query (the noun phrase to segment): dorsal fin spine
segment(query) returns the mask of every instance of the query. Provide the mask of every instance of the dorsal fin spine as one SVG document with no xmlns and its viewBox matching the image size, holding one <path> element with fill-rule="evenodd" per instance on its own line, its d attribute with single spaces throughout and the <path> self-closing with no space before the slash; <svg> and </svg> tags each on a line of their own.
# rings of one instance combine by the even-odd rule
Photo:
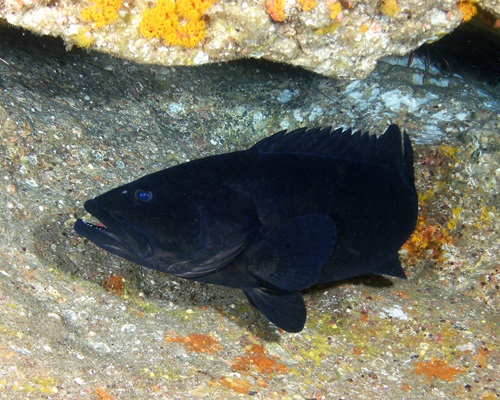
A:
<svg viewBox="0 0 500 400">
<path fill-rule="evenodd" d="M 411 144 L 407 134 L 402 134 L 398 125 L 392 123 L 381 136 L 370 135 L 366 132 L 357 131 L 352 132 L 351 128 L 345 129 L 341 128 L 333 129 L 331 127 L 306 129 L 300 128 L 289 132 L 281 131 L 256 143 L 248 150 L 262 153 L 279 153 L 316 155 L 326 157 L 331 157 L 356 161 L 370 162 L 388 165 L 393 165 L 404 170 L 409 178 L 413 178 L 413 161 Z"/>
</svg>

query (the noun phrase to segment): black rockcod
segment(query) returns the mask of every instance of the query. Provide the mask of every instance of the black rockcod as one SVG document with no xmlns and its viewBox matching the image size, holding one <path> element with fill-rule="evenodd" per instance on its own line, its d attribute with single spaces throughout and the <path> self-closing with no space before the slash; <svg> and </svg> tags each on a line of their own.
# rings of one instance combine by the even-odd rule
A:
<svg viewBox="0 0 500 400">
<path fill-rule="evenodd" d="M 280 132 L 262 140 L 247 150 L 202 158 L 154 173 L 112 190 L 86 202 L 85 209 L 103 223 L 105 227 L 99 227 L 77 219 L 74 230 L 105 250 L 141 265 L 188 279 L 242 289 L 249 300 L 267 319 L 286 331 L 295 332 L 302 330 L 306 319 L 306 309 L 300 291 L 316 284 L 330 282 L 370 273 L 389 275 L 404 278 L 405 274 L 398 259 L 398 250 L 414 230 L 417 218 L 417 195 L 414 184 L 412 148 L 409 138 L 397 125 L 391 125 L 383 135 L 377 137 L 341 129 L 299 129 L 288 133 Z"/>
</svg>

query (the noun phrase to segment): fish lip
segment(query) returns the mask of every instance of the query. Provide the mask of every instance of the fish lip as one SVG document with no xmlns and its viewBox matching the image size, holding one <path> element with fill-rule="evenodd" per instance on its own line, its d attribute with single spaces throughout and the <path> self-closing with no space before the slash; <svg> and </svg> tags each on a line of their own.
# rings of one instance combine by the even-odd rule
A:
<svg viewBox="0 0 500 400">
<path fill-rule="evenodd" d="M 104 226 L 98 226 L 80 219 L 75 222 L 74 227 L 75 231 L 80 235 L 86 238 L 100 247 L 112 253 L 138 263 L 153 256 L 154 250 L 147 238 L 138 231 L 125 220 L 114 215 L 98 204 L 94 198 L 85 202 L 84 207 L 86 211 L 99 220 Z"/>
</svg>

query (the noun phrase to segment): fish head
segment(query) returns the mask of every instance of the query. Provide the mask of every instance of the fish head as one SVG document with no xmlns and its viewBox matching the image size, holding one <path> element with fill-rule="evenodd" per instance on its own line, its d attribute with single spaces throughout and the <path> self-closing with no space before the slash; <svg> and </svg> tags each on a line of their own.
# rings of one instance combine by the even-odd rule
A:
<svg viewBox="0 0 500 400">
<path fill-rule="evenodd" d="M 141 265 L 187 278 L 194 278 L 211 273 L 224 266 L 240 252 L 248 241 L 254 229 L 254 212 L 251 205 L 241 199 L 238 193 L 205 179 L 197 182 L 170 176 L 172 171 L 164 170 L 111 190 L 85 202 L 84 206 L 87 212 L 99 220 L 102 224 L 94 224 L 78 219 L 74 227 L 76 232 L 107 251 Z M 247 205 L 247 210 L 241 210 Z"/>
</svg>

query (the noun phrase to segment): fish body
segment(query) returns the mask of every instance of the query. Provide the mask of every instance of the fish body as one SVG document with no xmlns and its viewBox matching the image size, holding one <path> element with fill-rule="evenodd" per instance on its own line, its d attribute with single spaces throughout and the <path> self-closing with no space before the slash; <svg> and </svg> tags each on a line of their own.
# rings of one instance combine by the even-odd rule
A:
<svg viewBox="0 0 500 400">
<path fill-rule="evenodd" d="M 414 230 L 418 214 L 417 195 L 414 184 L 412 147 L 409 138 L 397 125 L 391 125 L 383 135 L 377 137 L 348 130 L 324 128 L 300 129 L 287 133 L 282 131 L 262 140 L 247 150 L 207 157 L 182 164 L 148 175 L 89 200 L 84 205 L 87 211 L 101 221 L 105 227 L 99 227 L 79 219 L 75 223 L 75 231 L 105 250 L 141 265 L 188 279 L 242 289 L 248 299 L 267 319 L 286 331 L 295 332 L 302 330 L 306 319 L 306 309 L 300 291 L 320 283 L 326 283 L 371 273 L 406 278 L 398 258 L 398 250 Z"/>
</svg>

